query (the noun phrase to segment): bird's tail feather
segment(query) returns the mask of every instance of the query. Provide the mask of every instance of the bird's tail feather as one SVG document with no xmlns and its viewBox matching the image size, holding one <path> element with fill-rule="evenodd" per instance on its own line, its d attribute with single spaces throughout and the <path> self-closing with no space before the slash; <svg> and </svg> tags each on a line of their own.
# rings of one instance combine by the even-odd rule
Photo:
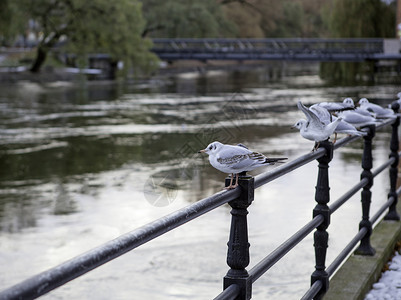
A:
<svg viewBox="0 0 401 300">
<path fill-rule="evenodd" d="M 285 160 L 289 158 L 266 158 L 264 162 L 262 163 L 268 163 L 273 164 L 277 162 L 282 162 L 282 160 Z"/>
</svg>

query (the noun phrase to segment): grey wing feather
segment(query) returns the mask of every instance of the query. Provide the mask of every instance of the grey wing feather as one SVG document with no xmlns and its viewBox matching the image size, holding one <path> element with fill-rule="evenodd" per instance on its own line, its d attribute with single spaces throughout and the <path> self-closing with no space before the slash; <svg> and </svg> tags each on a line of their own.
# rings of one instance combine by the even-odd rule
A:
<svg viewBox="0 0 401 300">
<path fill-rule="evenodd" d="M 245 144 L 240 143 L 236 145 L 239 146 L 249 150 L 249 148 L 244 145 Z"/>
<path fill-rule="evenodd" d="M 318 126 L 323 127 L 323 125 L 321 121 L 316 115 L 316 114 L 311 111 L 306 107 L 303 105 L 301 101 L 298 101 L 297 105 L 300 110 L 303 111 L 307 118 L 309 122 L 313 122 L 315 126 Z"/>
</svg>

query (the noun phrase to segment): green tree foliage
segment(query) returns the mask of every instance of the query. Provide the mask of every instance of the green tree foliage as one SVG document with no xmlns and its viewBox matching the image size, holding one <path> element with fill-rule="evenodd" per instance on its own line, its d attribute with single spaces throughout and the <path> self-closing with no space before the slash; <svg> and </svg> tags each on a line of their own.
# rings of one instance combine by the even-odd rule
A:
<svg viewBox="0 0 401 300">
<path fill-rule="evenodd" d="M 27 25 L 24 20 L 26 20 L 23 14 L 19 9 L 17 1 L 9 0 L 1 0 L 0 3 L 0 43 L 5 46 L 14 40 L 18 33 L 23 32 Z"/>
<path fill-rule="evenodd" d="M 335 0 L 329 3 L 326 9 L 327 17 L 329 21 L 329 27 L 330 31 L 334 37 L 344 38 L 369 37 L 394 37 L 394 32 L 395 16 L 392 7 L 379 0 Z"/>
<path fill-rule="evenodd" d="M 328 27 L 332 37 L 341 38 L 364 38 L 387 37 L 394 37 L 395 9 L 394 5 L 388 5 L 379 0 L 335 0 L 327 4 L 325 11 L 326 18 L 328 21 Z M 321 76 L 326 79 L 337 81 L 355 82 L 361 80 L 365 77 L 371 78 L 374 70 L 374 63 L 348 63 L 342 62 L 340 63 L 325 63 L 321 64 Z"/>
<path fill-rule="evenodd" d="M 213 37 L 232 36 L 235 31 L 235 25 L 228 22 L 224 15 L 219 3 L 215 0 L 141 0 L 143 7 L 143 14 L 146 20 L 146 25 L 143 31 L 142 35 L 152 37 L 181 38 L 198 38 Z"/>
<path fill-rule="evenodd" d="M 223 6 L 226 17 L 233 22 L 234 22 L 237 28 L 237 36 L 243 38 L 261 38 L 269 36 L 269 33 L 277 30 L 278 22 L 281 19 L 283 12 L 281 1 L 269 0 L 248 0 L 246 1 L 224 0 L 220 2 Z"/>
<path fill-rule="evenodd" d="M 100 53 L 108 53 L 116 60 L 123 60 L 129 67 L 133 62 L 137 66 L 148 67 L 147 63 L 152 62 L 155 58 L 148 50 L 151 46 L 150 42 L 142 39 L 141 34 L 144 27 L 140 3 L 135 0 L 121 0 L 117 1 L 101 0 L 93 0 L 89 1 L 81 0 L 15 0 L 14 3 L 18 6 L 18 10 L 26 16 L 25 20 L 30 20 L 36 22 L 41 32 L 39 43 L 37 49 L 37 57 L 30 71 L 38 72 L 46 59 L 48 53 L 52 47 L 65 43 L 68 50 L 82 56 L 91 52 Z"/>
<path fill-rule="evenodd" d="M 301 9 L 300 13 L 302 13 L 303 17 L 301 37 L 323 37 L 328 36 L 328 29 L 325 22 L 323 12 L 327 1 L 315 0 L 297 0 L 300 5 L 301 5 Z"/>
<path fill-rule="evenodd" d="M 318 0 L 285 0 L 281 1 L 271 0 L 221 0 L 220 2 L 223 6 L 225 12 L 228 19 L 235 23 L 238 29 L 238 37 L 252 37 L 256 38 L 271 37 L 320 37 L 326 35 L 326 29 L 323 22 L 321 13 L 324 6 L 324 1 Z"/>
</svg>

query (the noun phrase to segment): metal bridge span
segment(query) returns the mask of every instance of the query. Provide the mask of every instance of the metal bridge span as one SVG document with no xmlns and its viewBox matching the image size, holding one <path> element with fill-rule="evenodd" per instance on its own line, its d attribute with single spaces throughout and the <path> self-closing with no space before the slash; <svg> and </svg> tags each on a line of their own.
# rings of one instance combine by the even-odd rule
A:
<svg viewBox="0 0 401 300">
<path fill-rule="evenodd" d="M 212 60 L 281 60 L 304 61 L 351 61 L 356 62 L 374 60 L 372 61 L 387 60 L 401 60 L 400 45 L 400 41 L 396 39 L 362 38 L 335 39 L 299 38 L 237 39 L 208 38 L 204 39 L 169 39 L 160 38 L 152 40 L 154 45 L 152 51 L 159 56 L 160 59 L 168 61 L 181 60 L 199 60 L 203 61 Z"/>
</svg>

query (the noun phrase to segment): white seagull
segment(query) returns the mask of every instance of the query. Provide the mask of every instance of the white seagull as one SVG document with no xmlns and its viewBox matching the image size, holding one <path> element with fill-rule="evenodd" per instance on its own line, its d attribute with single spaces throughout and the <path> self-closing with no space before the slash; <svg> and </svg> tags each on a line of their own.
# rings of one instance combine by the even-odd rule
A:
<svg viewBox="0 0 401 300">
<path fill-rule="evenodd" d="M 309 110 L 315 113 L 319 119 L 324 125 L 328 125 L 329 124 L 337 119 L 337 117 L 333 116 L 327 109 L 320 105 L 319 106 L 320 102 L 319 104 L 315 104 L 310 107 Z M 363 136 L 367 134 L 366 132 L 362 132 L 357 130 L 352 124 L 350 124 L 342 119 L 338 124 L 335 130 L 334 129 L 335 136 L 334 143 L 333 141 L 334 144 L 337 138 L 337 133 L 342 133 L 346 134 L 351 135 Z M 349 112 L 349 109 L 345 111 Z"/>
<path fill-rule="evenodd" d="M 355 109 L 355 106 L 353 101 L 351 98 L 347 98 L 340 102 L 321 102 L 314 105 L 322 107 L 326 109 L 330 112 L 335 112 L 340 111 L 351 110 Z"/>
<path fill-rule="evenodd" d="M 309 140 L 315 141 L 315 145 L 312 151 L 317 149 L 321 141 L 327 140 L 334 132 L 337 126 L 341 121 L 343 119 L 339 118 L 334 121 L 330 123 L 326 124 L 322 121 L 316 113 L 317 110 L 310 109 L 304 106 L 301 101 L 298 101 L 297 105 L 300 110 L 304 112 L 304 113 L 307 118 L 307 120 L 302 119 L 297 122 L 293 127 L 299 129 L 302 136 Z M 325 111 L 319 110 L 323 113 Z"/>
<path fill-rule="evenodd" d="M 370 112 L 373 112 L 376 116 L 376 118 L 395 118 L 396 116 L 392 110 L 387 108 L 384 108 L 376 104 L 372 103 L 369 102 L 368 99 L 364 98 L 361 98 L 358 103 L 361 108 Z"/>
<path fill-rule="evenodd" d="M 338 114 L 338 116 L 343 118 L 343 120 L 352 125 L 356 127 L 360 128 L 367 125 L 375 125 L 381 122 L 369 114 L 365 115 L 361 114 L 357 111 L 343 111 Z"/>
<path fill-rule="evenodd" d="M 238 186 L 238 174 L 243 172 L 250 171 L 262 166 L 272 165 L 288 158 L 269 158 L 260 153 L 251 151 L 245 146 L 241 144 L 235 145 L 231 145 L 223 144 L 217 141 L 210 143 L 205 149 L 199 151 L 199 153 L 205 153 L 209 155 L 209 161 L 212 166 L 218 170 L 225 173 L 231 173 L 230 185 L 226 189 L 232 189 Z M 236 182 L 233 186 L 233 179 L 235 173 L 236 175 Z"/>
</svg>

